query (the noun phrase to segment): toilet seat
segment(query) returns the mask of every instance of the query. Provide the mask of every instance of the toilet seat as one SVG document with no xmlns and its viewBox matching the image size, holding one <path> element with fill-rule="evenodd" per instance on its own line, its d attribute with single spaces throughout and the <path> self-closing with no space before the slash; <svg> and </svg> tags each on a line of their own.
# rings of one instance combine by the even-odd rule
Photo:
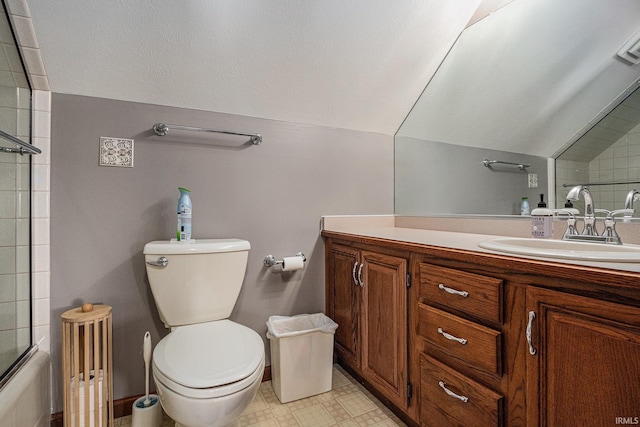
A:
<svg viewBox="0 0 640 427">
<path fill-rule="evenodd" d="M 257 376 L 262 376 L 264 367 L 264 344 L 262 338 L 252 329 L 226 319 L 215 321 L 178 327 L 156 345 L 153 354 L 153 366 L 154 378 L 176 392 L 186 396 L 197 398 L 207 398 L 227 395 L 242 390 L 254 382 Z"/>
</svg>

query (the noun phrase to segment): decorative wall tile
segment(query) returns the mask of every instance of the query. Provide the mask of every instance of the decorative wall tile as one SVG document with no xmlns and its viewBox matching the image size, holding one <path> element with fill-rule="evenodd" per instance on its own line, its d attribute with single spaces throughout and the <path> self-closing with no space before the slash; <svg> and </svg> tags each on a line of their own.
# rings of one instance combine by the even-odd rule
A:
<svg viewBox="0 0 640 427">
<path fill-rule="evenodd" d="M 129 139 L 106 137 L 100 137 L 100 160 L 99 164 L 102 166 L 129 167 L 133 167 L 134 151 L 134 139 Z"/>
</svg>

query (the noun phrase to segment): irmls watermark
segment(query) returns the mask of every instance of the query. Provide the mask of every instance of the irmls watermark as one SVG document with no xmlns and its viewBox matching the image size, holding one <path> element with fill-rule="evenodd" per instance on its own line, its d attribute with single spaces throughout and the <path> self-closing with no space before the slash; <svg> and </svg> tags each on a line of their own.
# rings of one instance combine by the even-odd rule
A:
<svg viewBox="0 0 640 427">
<path fill-rule="evenodd" d="M 615 417 L 615 424 L 618 425 L 640 425 L 640 417 L 636 416 L 634 417 Z"/>
</svg>

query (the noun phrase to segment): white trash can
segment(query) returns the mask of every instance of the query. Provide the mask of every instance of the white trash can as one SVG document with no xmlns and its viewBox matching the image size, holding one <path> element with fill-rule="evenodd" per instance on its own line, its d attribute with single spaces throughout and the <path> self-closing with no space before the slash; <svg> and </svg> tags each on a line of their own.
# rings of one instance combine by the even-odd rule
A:
<svg viewBox="0 0 640 427">
<path fill-rule="evenodd" d="M 322 313 L 291 316 L 270 316 L 267 325 L 268 329 L 267 336 L 270 340 L 272 385 L 276 395 L 282 404 L 284 403 L 330 391 L 332 386 L 333 345 L 335 331 L 338 326 L 334 321 Z"/>
</svg>

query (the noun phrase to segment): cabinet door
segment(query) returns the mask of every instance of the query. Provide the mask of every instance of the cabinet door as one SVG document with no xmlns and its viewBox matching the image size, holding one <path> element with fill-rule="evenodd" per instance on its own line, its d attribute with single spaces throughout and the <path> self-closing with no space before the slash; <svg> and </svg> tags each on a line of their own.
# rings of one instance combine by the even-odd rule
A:
<svg viewBox="0 0 640 427">
<path fill-rule="evenodd" d="M 362 261 L 364 265 L 361 309 L 362 313 L 361 333 L 362 337 L 362 376 L 400 408 L 407 408 L 407 300 L 407 290 L 406 286 L 407 264 L 406 259 L 366 251 L 362 251 Z"/>
<path fill-rule="evenodd" d="M 531 287 L 527 291 L 527 310 L 531 319 L 529 328 L 531 339 L 527 346 L 529 352 L 527 366 L 528 425 L 550 426 L 600 426 L 622 424 L 637 424 L 640 417 L 640 309 L 623 305 Z"/>
<path fill-rule="evenodd" d="M 359 369 L 360 365 L 359 329 L 360 303 L 360 287 L 357 279 L 360 266 L 360 251 L 334 244 L 329 251 L 329 268 L 328 275 L 329 293 L 328 314 L 338 325 L 334 338 L 336 351 L 340 358 L 355 369 Z"/>
</svg>

